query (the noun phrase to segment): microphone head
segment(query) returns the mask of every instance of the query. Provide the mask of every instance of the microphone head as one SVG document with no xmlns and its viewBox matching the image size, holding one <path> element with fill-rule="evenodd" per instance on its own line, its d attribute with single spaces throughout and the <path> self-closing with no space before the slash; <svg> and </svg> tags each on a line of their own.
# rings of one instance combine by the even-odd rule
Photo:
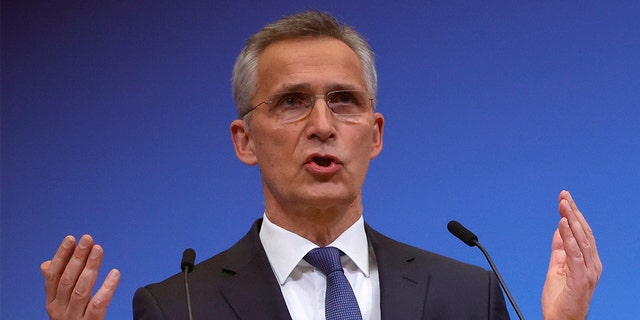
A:
<svg viewBox="0 0 640 320">
<path fill-rule="evenodd" d="M 447 224 L 447 228 L 451 233 L 462 241 L 466 244 L 472 247 L 477 245 L 478 238 L 475 234 L 466 228 L 458 222 L 453 220 Z"/>
<path fill-rule="evenodd" d="M 184 250 L 181 264 L 181 268 L 184 273 L 185 269 L 189 270 L 186 272 L 190 272 L 192 271 L 194 267 L 195 257 L 196 256 L 195 252 L 192 248 L 188 248 Z"/>
</svg>

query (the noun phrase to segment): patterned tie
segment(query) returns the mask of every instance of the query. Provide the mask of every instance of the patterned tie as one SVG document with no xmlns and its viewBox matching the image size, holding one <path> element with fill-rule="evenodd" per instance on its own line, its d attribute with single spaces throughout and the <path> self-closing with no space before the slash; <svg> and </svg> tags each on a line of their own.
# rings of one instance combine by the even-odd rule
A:
<svg viewBox="0 0 640 320">
<path fill-rule="evenodd" d="M 313 248 L 303 259 L 321 271 L 326 277 L 325 315 L 327 320 L 360 320 L 362 319 L 356 298 L 352 289 L 345 276 L 340 260 L 340 250 L 334 247 Z"/>
</svg>

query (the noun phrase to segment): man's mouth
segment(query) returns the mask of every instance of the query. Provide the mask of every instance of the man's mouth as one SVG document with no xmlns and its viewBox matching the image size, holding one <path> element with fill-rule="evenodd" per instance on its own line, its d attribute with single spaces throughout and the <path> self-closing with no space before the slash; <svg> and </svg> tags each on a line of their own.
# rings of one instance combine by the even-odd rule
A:
<svg viewBox="0 0 640 320">
<path fill-rule="evenodd" d="M 324 174 L 332 174 L 336 172 L 341 167 L 341 163 L 339 159 L 331 155 L 312 154 L 306 159 L 305 163 L 308 169 L 315 173 Z"/>
<path fill-rule="evenodd" d="M 327 167 L 331 165 L 332 161 L 333 163 L 334 161 L 332 158 L 317 156 L 312 158 L 312 162 L 316 163 L 318 165 L 323 167 Z"/>
</svg>

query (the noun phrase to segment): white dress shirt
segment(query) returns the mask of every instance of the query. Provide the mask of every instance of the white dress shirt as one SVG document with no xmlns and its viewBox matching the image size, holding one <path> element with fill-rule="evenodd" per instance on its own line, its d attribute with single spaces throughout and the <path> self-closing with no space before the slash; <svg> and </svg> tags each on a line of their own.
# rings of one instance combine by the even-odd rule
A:
<svg viewBox="0 0 640 320">
<path fill-rule="evenodd" d="M 319 247 L 312 242 L 271 222 L 265 213 L 259 235 L 272 269 L 278 281 L 288 309 L 293 320 L 325 320 L 325 304 L 326 276 L 302 259 L 310 250 Z M 362 315 L 364 320 L 380 320 L 380 290 L 377 266 L 373 250 L 368 243 L 365 231 L 363 218 L 361 216 L 357 221 L 328 246 L 336 247 L 345 253 L 341 258 L 342 265 L 346 277 L 353 289 Z"/>
</svg>

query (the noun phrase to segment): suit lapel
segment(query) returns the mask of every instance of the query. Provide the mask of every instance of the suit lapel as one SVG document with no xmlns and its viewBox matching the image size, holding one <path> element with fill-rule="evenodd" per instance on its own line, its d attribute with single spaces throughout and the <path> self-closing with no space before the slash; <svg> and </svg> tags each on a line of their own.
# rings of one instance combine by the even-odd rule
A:
<svg viewBox="0 0 640 320">
<path fill-rule="evenodd" d="M 222 282 L 220 289 L 228 302 L 240 319 L 291 319 L 290 315 L 278 284 L 259 239 L 259 231 L 262 220 L 257 220 L 247 235 L 225 253 L 228 255 L 223 266 L 223 272 L 229 275 Z M 425 266 L 415 262 L 415 255 L 403 245 L 379 233 L 365 224 L 365 230 L 374 250 L 378 267 L 380 284 L 380 298 L 382 319 L 422 319 L 423 311 L 426 301 L 426 294 L 429 281 L 429 275 L 425 273 Z"/>
<path fill-rule="evenodd" d="M 228 257 L 222 271 L 229 275 L 220 287 L 223 294 L 240 319 L 291 319 L 280 289 L 259 239 L 259 230 L 262 220 L 257 220 L 250 232 L 235 245 L 227 251 Z"/>
<path fill-rule="evenodd" d="M 429 278 L 425 273 L 424 267 L 415 262 L 415 255 L 403 245 L 377 232 L 366 224 L 365 229 L 374 249 L 379 272 L 381 313 L 383 319 L 422 319 L 423 311 L 426 301 L 426 295 Z"/>
</svg>

